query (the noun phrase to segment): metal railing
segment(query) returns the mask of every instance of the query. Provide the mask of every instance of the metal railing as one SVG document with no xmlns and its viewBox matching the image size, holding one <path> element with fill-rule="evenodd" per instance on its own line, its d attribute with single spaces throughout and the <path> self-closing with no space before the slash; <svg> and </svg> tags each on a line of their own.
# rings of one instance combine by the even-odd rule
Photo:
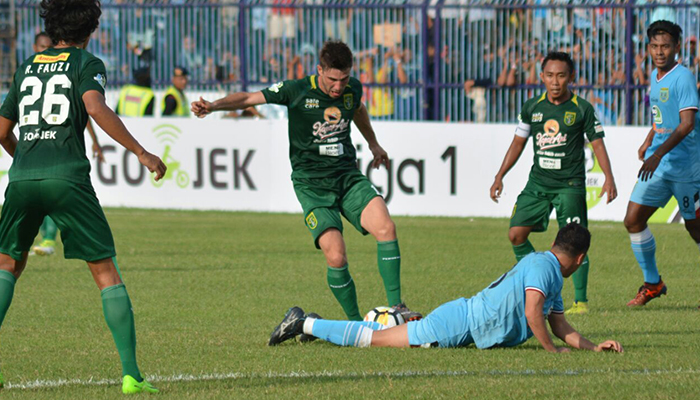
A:
<svg viewBox="0 0 700 400">
<path fill-rule="evenodd" d="M 575 59 L 577 93 L 592 102 L 605 124 L 645 124 L 650 122 L 646 94 L 651 66 L 644 52 L 646 27 L 655 19 L 672 19 L 684 29 L 682 61 L 697 74 L 699 69 L 700 6 L 697 1 L 646 2 L 642 1 L 526 0 L 245 0 L 238 1 L 146 0 L 103 0 L 103 14 L 100 27 L 92 38 L 88 49 L 106 62 L 110 87 L 116 88 L 128 82 L 135 67 L 149 67 L 156 87 L 166 87 L 176 64 L 189 68 L 192 91 L 216 91 L 257 90 L 274 82 L 314 73 L 319 49 L 327 38 L 346 41 L 357 56 L 353 73 L 365 86 L 364 98 L 373 119 L 514 122 L 524 101 L 544 89 L 539 83 L 540 62 L 548 50 L 568 51 Z M 41 27 L 36 0 L 17 1 L 17 54 L 20 61 L 31 55 L 31 43 Z"/>
</svg>

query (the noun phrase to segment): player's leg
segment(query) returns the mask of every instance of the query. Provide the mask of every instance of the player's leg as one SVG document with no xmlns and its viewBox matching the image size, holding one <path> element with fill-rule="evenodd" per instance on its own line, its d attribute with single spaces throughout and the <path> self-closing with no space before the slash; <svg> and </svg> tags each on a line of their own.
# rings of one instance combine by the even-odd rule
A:
<svg viewBox="0 0 700 400">
<path fill-rule="evenodd" d="M 529 182 L 518 197 L 514 206 L 510 222 L 509 237 L 517 261 L 519 261 L 527 255 L 536 251 L 528 239 L 530 232 L 543 232 L 547 229 L 552 208 L 552 196 L 546 193 L 533 182 Z"/>
<path fill-rule="evenodd" d="M 92 187 L 88 185 L 80 185 L 58 180 L 46 180 L 41 182 L 46 204 L 50 214 L 61 231 L 65 257 L 85 260 L 101 293 L 104 317 L 111 332 L 121 360 L 123 381 L 122 389 L 124 393 L 157 392 L 150 384 L 143 379 L 136 361 L 136 338 L 132 304 L 116 264 L 116 254 L 111 230 Z"/>
<path fill-rule="evenodd" d="M 657 268 L 655 254 L 656 246 L 655 239 L 648 226 L 647 222 L 658 208 L 665 206 L 672 194 L 671 188 L 667 182 L 655 175 L 650 179 L 637 182 L 632 192 L 624 220 L 624 224 L 629 234 L 633 253 L 644 275 L 644 283 L 639 289 L 634 299 L 629 302 L 627 306 L 642 306 L 652 299 L 666 293 L 666 287 L 662 280 Z"/>
<path fill-rule="evenodd" d="M 560 193 L 554 198 L 553 203 L 556 211 L 558 224 L 560 229 L 571 222 L 577 223 L 587 228 L 588 227 L 586 193 Z M 583 262 L 577 270 L 572 276 L 575 292 L 574 305 L 565 312 L 569 315 L 576 314 L 583 314 L 588 312 L 588 306 L 587 289 L 590 264 L 587 254 Z"/>
<path fill-rule="evenodd" d="M 358 321 L 362 320 L 358 304 L 355 284 L 349 271 L 344 241 L 341 231 L 337 228 L 332 227 L 327 229 L 318 237 L 317 242 L 326 257 L 327 269 L 327 282 L 330 289 L 336 299 L 343 309 L 349 320 Z M 339 215 L 331 219 L 336 220 L 336 225 L 340 225 L 340 220 Z M 319 218 L 324 218 L 324 212 L 318 212 Z"/>
<path fill-rule="evenodd" d="M 34 253 L 38 255 L 51 255 L 55 253 L 56 240 L 58 229 L 56 225 L 52 219 L 46 215 L 40 229 L 40 233 L 42 237 L 42 241 L 38 245 L 33 247 Z"/>
</svg>

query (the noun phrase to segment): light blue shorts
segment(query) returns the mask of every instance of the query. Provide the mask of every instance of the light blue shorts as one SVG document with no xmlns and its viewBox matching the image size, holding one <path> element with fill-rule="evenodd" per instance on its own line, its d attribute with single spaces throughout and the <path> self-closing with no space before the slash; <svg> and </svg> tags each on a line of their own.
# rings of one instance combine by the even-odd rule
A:
<svg viewBox="0 0 700 400">
<path fill-rule="evenodd" d="M 474 342 L 470 332 L 467 320 L 468 307 L 468 299 L 461 298 L 441 305 L 421 320 L 408 322 L 407 325 L 409 344 L 413 346 L 419 346 L 433 344 L 437 343 L 438 347 L 454 347 L 465 346 Z"/>
<path fill-rule="evenodd" d="M 644 181 L 638 180 L 633 190 L 630 201 L 639 204 L 652 207 L 664 207 L 673 195 L 678 202 L 681 214 L 684 220 L 693 220 L 700 217 L 700 182 L 677 182 L 661 178 L 655 173 L 650 180 Z"/>
</svg>

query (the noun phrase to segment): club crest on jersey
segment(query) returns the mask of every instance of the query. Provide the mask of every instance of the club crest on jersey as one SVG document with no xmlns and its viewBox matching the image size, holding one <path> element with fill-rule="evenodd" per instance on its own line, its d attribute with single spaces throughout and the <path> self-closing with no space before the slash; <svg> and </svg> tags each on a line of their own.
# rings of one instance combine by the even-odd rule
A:
<svg viewBox="0 0 700 400">
<path fill-rule="evenodd" d="M 570 126 L 571 126 L 575 123 L 576 119 L 576 113 L 574 112 L 565 112 L 564 121 L 565 125 Z"/>
<path fill-rule="evenodd" d="M 668 101 L 669 97 L 669 88 L 661 88 L 660 90 L 659 97 L 660 101 L 665 103 L 666 102 Z"/>
<path fill-rule="evenodd" d="M 106 85 L 106 77 L 100 73 L 98 73 L 93 79 L 99 83 L 102 87 L 104 89 Z"/>
<path fill-rule="evenodd" d="M 347 94 L 346 93 L 343 97 L 343 102 L 345 109 L 350 110 L 352 109 L 353 103 L 353 94 L 351 93 Z"/>
<path fill-rule="evenodd" d="M 318 226 L 318 222 L 313 212 L 311 212 L 306 218 L 306 222 L 309 229 L 313 230 Z"/>
</svg>

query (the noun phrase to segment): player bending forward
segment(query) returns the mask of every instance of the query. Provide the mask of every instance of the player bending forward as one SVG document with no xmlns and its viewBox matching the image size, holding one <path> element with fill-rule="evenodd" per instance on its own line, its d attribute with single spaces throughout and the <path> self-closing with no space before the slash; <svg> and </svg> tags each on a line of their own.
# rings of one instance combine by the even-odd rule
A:
<svg viewBox="0 0 700 400">
<path fill-rule="evenodd" d="M 366 347 L 459 347 L 474 343 L 479 349 L 518 346 L 534 335 L 546 350 L 552 352 L 568 352 L 568 348 L 555 346 L 545 325 L 547 319 L 554 334 L 573 348 L 597 351 L 610 350 L 622 353 L 623 347 L 617 341 L 605 341 L 597 346 L 576 332 L 565 319 L 561 292 L 564 277 L 570 277 L 582 263 L 590 244 L 590 234 L 587 229 L 577 223 L 570 223 L 560 230 L 550 251 L 530 254 L 486 288 L 471 298 L 462 298 L 443 304 L 423 319 L 390 328 L 372 321 L 335 321 L 312 318 L 305 315 L 303 310 L 297 307 L 290 309 L 281 323 L 272 333 L 269 344 L 276 345 L 303 333 L 343 346 Z"/>
<path fill-rule="evenodd" d="M 260 92 L 250 93 L 235 93 L 213 102 L 201 99 L 192 103 L 192 111 L 201 118 L 214 111 L 237 110 L 267 103 L 286 105 L 289 111 L 289 136 L 293 186 L 304 213 L 305 221 L 317 247 L 323 251 L 327 262 L 327 283 L 349 320 L 362 320 L 357 303 L 355 284 L 349 272 L 341 218 L 341 214 L 362 234 L 372 234 L 377 241 L 377 255 L 379 271 L 383 280 L 388 302 L 408 320 L 420 318 L 421 314 L 409 310 L 402 301 L 400 281 L 400 255 L 395 226 L 383 199 L 368 179 L 357 168 L 356 151 L 350 137 L 352 120 L 366 139 L 374 158 L 372 165 L 377 168 L 382 164 L 388 166 L 389 160 L 387 154 L 379 144 L 371 125 L 367 110 L 361 101 L 362 87 L 361 82 L 349 76 L 353 63 L 353 56 L 347 45 L 338 41 L 325 42 L 320 54 L 320 63 L 317 67 L 317 74 L 302 79 L 279 82 Z"/>
<path fill-rule="evenodd" d="M 27 59 L 16 72 L 8 95 L 0 110 L 0 143 L 13 158 L 5 200 L 0 217 L 0 325 L 12 301 L 15 283 L 25 268 L 29 249 L 45 217 L 50 216 L 61 230 L 65 257 L 85 260 L 101 293 L 104 315 L 115 342 L 122 363 L 123 393 L 158 392 L 142 376 L 136 362 L 134 321 L 131 303 L 116 264 L 114 241 L 108 224 L 90 181 L 90 163 L 86 156 L 84 133 L 89 114 L 109 136 L 137 156 L 140 163 L 156 174 L 156 181 L 162 177 L 167 169 L 159 158 L 149 153 L 134 139 L 111 109 L 106 106 L 104 97 L 105 67 L 102 61 L 85 51 L 91 34 L 98 26 L 101 11 L 98 0 L 42 0 L 41 14 L 54 46 Z M 13 127 L 19 123 L 20 141 L 13 135 Z"/>
<path fill-rule="evenodd" d="M 627 306 L 642 306 L 651 300 L 666 293 L 667 289 L 658 272 L 655 256 L 656 242 L 646 222 L 659 207 L 664 207 L 672 196 L 676 197 L 687 231 L 700 248 L 700 123 L 698 119 L 698 97 L 695 78 L 692 72 L 677 62 L 676 57 L 681 49 L 681 28 L 672 22 L 661 20 L 653 23 L 647 31 L 649 41 L 648 51 L 656 68 L 652 73 L 651 79 L 650 98 L 653 126 L 638 152 L 639 158 L 644 162 L 638 174 L 638 180 L 631 195 L 624 222 L 630 236 L 632 250 L 644 275 L 644 283 L 639 289 L 636 297 L 629 302 Z"/>
</svg>

